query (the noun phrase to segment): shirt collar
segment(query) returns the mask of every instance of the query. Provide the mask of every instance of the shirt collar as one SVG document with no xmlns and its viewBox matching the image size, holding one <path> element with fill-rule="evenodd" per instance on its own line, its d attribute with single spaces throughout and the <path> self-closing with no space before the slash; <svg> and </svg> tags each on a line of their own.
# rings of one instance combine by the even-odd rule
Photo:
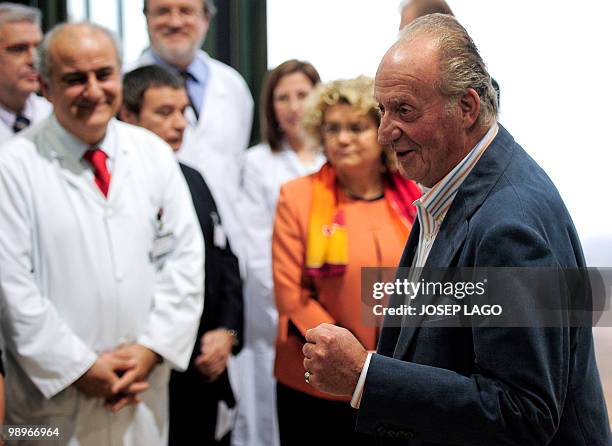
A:
<svg viewBox="0 0 612 446">
<path fill-rule="evenodd" d="M 102 141 L 98 144 L 94 146 L 85 143 L 69 132 L 58 122 L 54 113 L 50 119 L 52 132 L 56 135 L 61 148 L 61 152 L 65 158 L 69 158 L 75 161 L 80 161 L 87 150 L 97 148 L 99 148 L 104 151 L 110 160 L 113 160 L 116 154 L 116 131 L 115 127 L 116 123 L 114 117 L 108 124 L 106 133 Z"/>
<path fill-rule="evenodd" d="M 17 114 L 0 104 L 0 120 L 6 124 L 10 128 L 12 128 L 16 120 Z M 33 104 L 32 93 L 27 99 L 24 105 L 21 115 L 27 118 L 32 122 L 34 113 L 33 112 Z"/>
<path fill-rule="evenodd" d="M 205 84 L 208 78 L 209 73 L 209 69 L 207 64 L 203 58 L 196 56 L 188 66 L 185 70 L 193 79 L 195 81 L 200 84 Z M 156 64 L 161 65 L 172 70 L 173 72 L 177 72 L 180 70 L 173 65 L 168 63 L 157 54 L 153 48 L 151 48 L 151 52 L 153 59 Z"/>
<path fill-rule="evenodd" d="M 431 216 L 436 222 L 440 223 L 443 219 L 451 205 L 453 200 L 457 193 L 458 189 L 497 134 L 499 127 L 497 123 L 494 123 L 483 137 L 457 165 L 442 179 L 432 187 L 430 189 L 424 188 L 422 197 L 414 202 L 414 205 L 420 208 Z"/>
</svg>

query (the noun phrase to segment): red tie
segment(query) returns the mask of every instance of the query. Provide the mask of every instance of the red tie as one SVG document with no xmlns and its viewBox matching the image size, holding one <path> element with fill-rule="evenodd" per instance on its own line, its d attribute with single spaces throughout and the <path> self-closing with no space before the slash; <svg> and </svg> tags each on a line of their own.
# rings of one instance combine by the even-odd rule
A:
<svg viewBox="0 0 612 446">
<path fill-rule="evenodd" d="M 107 168 L 106 161 L 108 157 L 104 151 L 98 148 L 87 150 L 83 156 L 92 166 L 94 171 L 95 181 L 97 185 L 106 198 L 107 197 L 111 176 Z"/>
</svg>

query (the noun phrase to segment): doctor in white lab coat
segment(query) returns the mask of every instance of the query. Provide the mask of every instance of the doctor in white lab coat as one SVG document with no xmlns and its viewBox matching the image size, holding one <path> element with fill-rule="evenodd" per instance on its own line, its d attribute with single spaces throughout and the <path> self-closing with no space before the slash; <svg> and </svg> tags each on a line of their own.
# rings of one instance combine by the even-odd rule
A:
<svg viewBox="0 0 612 446">
<path fill-rule="evenodd" d="M 121 102 L 120 64 L 115 44 L 107 31 L 89 24 L 63 24 L 52 30 L 41 47 L 43 90 L 55 108 L 52 116 L 0 146 L 0 303 L 3 307 L 1 325 L 6 342 L 7 396 L 7 424 L 31 424 L 58 427 L 59 439 L 51 436 L 52 444 L 76 446 L 121 445 L 163 446 L 167 441 L 167 391 L 170 368 L 185 369 L 192 351 L 203 303 L 203 242 L 189 193 L 169 146 L 148 131 L 118 122 L 113 118 Z M 109 158 L 102 164 L 85 159 L 91 149 L 100 149 Z M 39 437 L 19 444 L 39 444 Z M 110 171 L 110 188 L 105 177 L 105 169 Z"/>
<path fill-rule="evenodd" d="M 43 98 L 39 97 L 35 93 L 39 88 L 37 73 L 33 65 L 36 48 L 42 38 L 42 33 L 40 27 L 41 14 L 38 9 L 13 3 L 3 2 L 0 6 L 0 144 L 6 141 L 16 133 L 48 116 L 51 110 L 50 104 Z"/>
<path fill-rule="evenodd" d="M 319 148 L 304 140 L 300 126 L 302 103 L 319 79 L 319 75 L 310 63 L 290 59 L 268 73 L 262 92 L 262 133 L 266 141 L 248 150 L 245 156 L 242 188 L 240 194 L 239 207 L 244 227 L 247 267 L 244 296 L 245 306 L 245 342 L 243 350 L 237 359 L 239 365 L 241 396 L 238 406 L 238 417 L 232 440 L 234 446 L 278 446 L 278 424 L 276 414 L 276 384 L 273 373 L 278 316 L 274 302 L 271 251 L 273 225 L 276 205 L 281 185 L 291 179 L 317 171 L 326 160 Z"/>
<path fill-rule="evenodd" d="M 253 100 L 245 81 L 236 70 L 208 56 L 201 48 L 215 10 L 212 0 L 146 0 L 144 8 L 151 48 L 146 50 L 136 62 L 128 66 L 129 70 L 143 65 L 160 64 L 172 69 L 184 76 L 191 106 L 186 115 L 189 124 L 185 132 L 183 145 L 177 154 L 179 161 L 196 169 L 202 174 L 214 197 L 233 249 L 243 264 L 244 255 L 242 251 L 241 228 L 236 204 L 240 175 L 241 157 L 248 146 L 253 118 Z"/>
</svg>

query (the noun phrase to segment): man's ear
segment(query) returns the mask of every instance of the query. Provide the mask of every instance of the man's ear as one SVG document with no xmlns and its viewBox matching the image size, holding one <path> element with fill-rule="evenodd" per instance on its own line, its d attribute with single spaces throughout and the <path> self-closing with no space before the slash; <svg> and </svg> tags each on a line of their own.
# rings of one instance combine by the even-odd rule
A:
<svg viewBox="0 0 612 446">
<path fill-rule="evenodd" d="M 472 88 L 468 88 L 460 100 L 459 105 L 461 109 L 463 120 L 463 128 L 468 129 L 472 127 L 477 121 L 480 114 L 480 98 L 477 92 Z"/>
<path fill-rule="evenodd" d="M 135 113 L 127 109 L 125 105 L 122 105 L 122 106 L 119 112 L 119 118 L 120 120 L 131 124 L 138 125 L 138 115 Z"/>
<path fill-rule="evenodd" d="M 38 74 L 38 78 L 40 89 L 40 91 L 44 98 L 48 100 L 50 103 L 49 90 L 49 86 L 47 82 L 39 75 Z"/>
</svg>

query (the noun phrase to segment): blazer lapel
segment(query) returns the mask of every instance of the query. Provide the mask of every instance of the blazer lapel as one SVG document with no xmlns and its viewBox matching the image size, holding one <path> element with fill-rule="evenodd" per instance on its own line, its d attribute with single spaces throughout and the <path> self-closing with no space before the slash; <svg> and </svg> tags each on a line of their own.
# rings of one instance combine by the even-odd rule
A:
<svg viewBox="0 0 612 446">
<path fill-rule="evenodd" d="M 425 268 L 444 268 L 462 266 L 457 264 L 457 257 L 463 245 L 468 233 L 470 218 L 486 198 L 493 186 L 497 182 L 510 161 L 512 154 L 513 140 L 507 131 L 499 124 L 499 130 L 497 135 L 460 187 L 444 220 L 425 264 Z M 413 320 L 409 326 L 402 326 L 397 341 L 392 357 L 399 358 L 404 357 L 408 351 L 419 329 L 420 320 Z M 418 244 L 418 233 L 415 240 Z M 421 298 L 417 295 L 415 300 Z"/>
</svg>

